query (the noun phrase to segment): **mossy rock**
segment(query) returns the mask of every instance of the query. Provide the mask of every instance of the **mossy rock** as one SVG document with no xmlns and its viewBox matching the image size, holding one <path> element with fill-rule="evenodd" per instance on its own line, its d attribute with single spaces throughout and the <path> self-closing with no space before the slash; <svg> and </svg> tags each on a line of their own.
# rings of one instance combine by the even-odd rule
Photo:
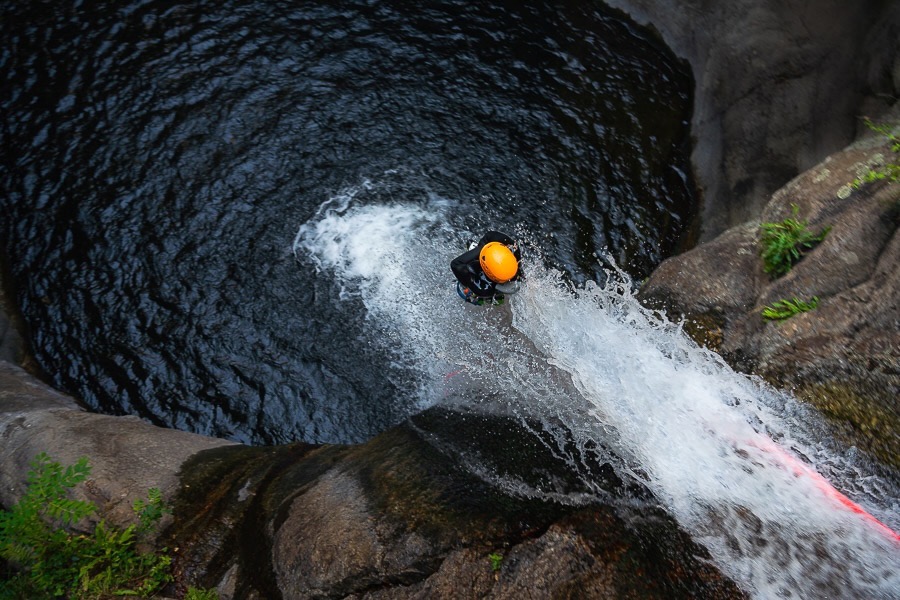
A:
<svg viewBox="0 0 900 600">
<path fill-rule="evenodd" d="M 894 468 L 900 469 L 900 437 L 897 432 L 900 431 L 900 414 L 893 412 L 861 395 L 852 386 L 836 382 L 830 381 L 822 384 L 807 384 L 795 391 L 796 395 L 814 406 L 840 427 L 841 435 L 846 443 L 856 446 L 873 455 L 880 461 Z"/>
<path fill-rule="evenodd" d="M 725 323 L 721 316 L 710 313 L 693 315 L 684 319 L 683 326 L 684 332 L 696 343 L 701 346 L 717 352 L 721 347 L 724 337 L 724 329 Z"/>
</svg>

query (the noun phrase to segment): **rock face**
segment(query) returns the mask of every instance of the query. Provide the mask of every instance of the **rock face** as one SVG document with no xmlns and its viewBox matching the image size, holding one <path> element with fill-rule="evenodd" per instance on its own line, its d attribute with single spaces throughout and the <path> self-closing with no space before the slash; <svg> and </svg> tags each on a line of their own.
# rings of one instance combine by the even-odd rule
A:
<svg viewBox="0 0 900 600">
<path fill-rule="evenodd" d="M 882 460 L 900 466 L 900 442 L 896 435 L 900 419 L 900 184 L 873 183 L 855 191 L 846 185 L 868 166 L 898 161 L 882 136 L 870 135 L 791 181 L 773 195 L 759 218 L 730 229 L 710 242 L 663 263 L 640 290 L 646 303 L 663 307 L 697 325 L 693 330 L 697 340 L 715 348 L 736 368 L 761 375 L 779 387 L 788 388 L 841 421 L 851 424 L 856 433 L 854 441 L 877 453 Z M 763 272 L 759 238 L 761 222 L 778 222 L 792 216 L 792 205 L 814 233 L 831 226 L 829 234 L 783 277 L 775 279 Z M 762 319 L 762 309 L 777 301 L 796 297 L 805 301 L 818 296 L 819 307 L 778 323 Z"/>
<path fill-rule="evenodd" d="M 607 0 L 607 4 L 625 11 L 638 22 L 655 27 L 676 55 L 690 62 L 695 78 L 695 107 L 691 130 L 696 139 L 692 160 L 704 200 L 702 215 L 702 241 L 709 241 L 727 228 L 757 217 L 771 194 L 786 182 L 852 141 L 863 113 L 875 117 L 900 95 L 900 6 L 897 2 L 824 0 L 817 2 L 742 0 L 721 3 L 714 0 Z"/>
<path fill-rule="evenodd" d="M 225 597 L 248 598 L 616 598 L 739 598 L 744 594 L 707 563 L 708 556 L 648 497 L 631 495 L 616 477 L 609 477 L 610 500 L 577 507 L 509 495 L 477 478 L 427 441 L 436 425 L 449 432 L 472 424 L 472 417 L 434 408 L 358 447 L 296 445 L 276 448 L 229 447 L 201 453 L 185 465 L 183 492 L 175 512 L 194 516 L 175 523 L 168 534 L 184 556 L 178 563 L 180 578 L 219 588 Z M 526 440 L 514 422 L 487 416 L 486 428 Z"/>
<path fill-rule="evenodd" d="M 95 471 L 80 495 L 101 505 L 101 515 L 116 523 L 129 519 L 131 502 L 156 486 L 176 502 L 175 516 L 162 538 L 177 554 L 178 585 L 217 586 L 223 598 L 740 598 L 742 593 L 711 566 L 708 557 L 634 481 L 621 480 L 606 463 L 597 467 L 607 478 L 609 501 L 573 506 L 506 495 L 461 468 L 429 442 L 428 428 L 441 419 L 461 432 L 472 428 L 460 415 L 431 411 L 358 447 L 292 445 L 254 449 L 153 426 L 134 418 L 88 414 L 20 369 L 0 360 L 0 504 L 11 505 L 21 496 L 28 463 L 40 450 L 67 464 L 88 455 Z M 862 165 L 887 153 L 877 137 L 841 151 L 772 194 L 776 189 L 852 139 L 861 105 L 877 111 L 900 94 L 900 3 L 828 0 L 812 3 L 742 0 L 726 3 L 709 0 L 607 0 L 639 21 L 655 26 L 673 50 L 692 64 L 696 82 L 694 163 L 704 194 L 704 245 L 663 263 L 641 290 L 645 301 L 687 316 L 697 338 L 718 350 L 734 365 L 788 387 L 853 426 L 851 433 L 889 462 L 897 466 L 900 386 L 898 186 L 875 185 L 847 195 L 845 187 Z M 789 217 L 794 203 L 813 229 L 831 225 L 831 233 L 786 276 L 774 281 L 762 271 L 757 240 L 760 223 Z M 763 322 L 759 311 L 776 299 L 816 296 L 820 307 L 779 324 Z M 0 319 L 0 359 L 21 361 L 21 341 L 9 321 Z M 493 429 L 526 439 L 511 423 L 493 423 Z"/>
<path fill-rule="evenodd" d="M 76 497 L 96 503 L 101 517 L 119 526 L 134 520 L 130 506 L 151 487 L 159 487 L 175 509 L 158 544 L 174 549 L 176 584 L 170 593 L 179 598 L 188 585 L 217 588 L 222 599 L 377 598 L 743 598 L 743 593 L 710 565 L 710 558 L 635 481 L 628 485 L 607 469 L 608 500 L 577 506 L 511 496 L 477 478 L 426 440 L 440 433 L 482 427 L 521 442 L 528 436 L 513 423 L 433 410 L 362 445 L 248 447 L 178 431 L 161 429 L 134 418 L 91 414 L 11 364 L 0 361 L 0 504 L 10 506 L 22 496 L 28 463 L 40 451 L 67 465 L 86 455 L 94 469 L 86 484 L 75 488 Z M 514 450 L 517 460 L 536 461 L 564 478 L 564 467 L 539 454 L 524 458 L 521 447 Z"/>
<path fill-rule="evenodd" d="M 91 476 L 84 486 L 78 488 L 79 499 L 92 501 L 102 509 L 102 515 L 107 521 L 118 525 L 133 520 L 132 503 L 138 499 L 145 499 L 149 487 L 159 487 L 165 496 L 172 497 L 179 487 L 177 473 L 182 462 L 200 450 L 230 445 L 227 441 L 152 426 L 135 417 L 118 417 L 88 413 L 79 408 L 73 399 L 58 393 L 35 379 L 19 367 L 0 360 L 0 438 L 2 445 L 0 456 L 0 505 L 11 506 L 21 497 L 30 463 L 39 452 L 46 452 L 62 464 L 71 464 L 83 456 L 88 457 L 92 468 Z"/>
</svg>

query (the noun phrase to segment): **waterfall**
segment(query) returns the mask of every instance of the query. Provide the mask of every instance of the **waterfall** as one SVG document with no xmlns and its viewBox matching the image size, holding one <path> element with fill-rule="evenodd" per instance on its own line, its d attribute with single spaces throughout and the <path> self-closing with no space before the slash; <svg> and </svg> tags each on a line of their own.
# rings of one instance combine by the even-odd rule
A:
<svg viewBox="0 0 900 600">
<path fill-rule="evenodd" d="M 576 286 L 547 264 L 533 246 L 523 260 L 527 284 L 501 307 L 475 307 L 459 300 L 448 263 L 477 232 L 456 231 L 453 226 L 454 202 L 427 193 L 415 201 L 373 204 L 358 201 L 359 193 L 376 184 L 369 181 L 329 198 L 310 221 L 301 225 L 293 245 L 296 255 L 312 260 L 321 277 L 333 278 L 341 290 L 334 302 L 361 302 L 371 334 L 363 343 L 380 344 L 392 360 L 414 372 L 415 385 L 406 401 L 411 413 L 446 401 L 448 386 L 469 388 L 479 409 L 563 422 L 577 445 L 587 448 L 599 441 L 614 447 L 627 469 L 644 482 L 658 500 L 698 542 L 706 546 L 717 565 L 754 597 L 818 597 L 897 598 L 900 594 L 900 539 L 892 532 L 900 527 L 898 484 L 876 474 L 861 456 L 828 438 L 827 427 L 814 411 L 755 379 L 733 371 L 718 355 L 693 343 L 677 324 L 637 303 L 628 277 L 607 257 L 608 280 Z M 494 483 L 512 493 L 544 494 L 559 500 L 552 488 L 526 490 L 500 478 Z"/>
</svg>

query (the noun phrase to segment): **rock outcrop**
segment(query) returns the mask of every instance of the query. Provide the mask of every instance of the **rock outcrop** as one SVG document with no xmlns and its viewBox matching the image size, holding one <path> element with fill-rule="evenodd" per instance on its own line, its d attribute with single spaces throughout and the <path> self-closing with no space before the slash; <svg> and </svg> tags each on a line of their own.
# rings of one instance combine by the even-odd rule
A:
<svg viewBox="0 0 900 600">
<path fill-rule="evenodd" d="M 676 55 L 690 63 L 695 79 L 695 106 L 691 129 L 696 141 L 691 159 L 703 197 L 701 241 L 708 241 L 728 228 L 758 217 L 771 194 L 785 183 L 851 142 L 861 122 L 861 115 L 876 117 L 900 96 L 900 3 L 875 0 L 852 2 L 829 0 L 814 2 L 742 0 L 730 2 L 711 0 L 606 0 L 609 5 L 621 9 L 638 22 L 655 28 Z"/>
<path fill-rule="evenodd" d="M 93 478 L 78 493 L 101 506 L 101 515 L 116 523 L 129 518 L 131 502 L 156 486 L 177 505 L 163 541 L 176 550 L 178 583 L 217 587 L 223 598 L 428 598 L 432 597 L 563 598 L 739 598 L 743 594 L 711 566 L 705 554 L 640 487 L 602 464 L 610 500 L 576 507 L 503 493 L 466 471 L 429 443 L 428 431 L 440 420 L 451 428 L 469 428 L 462 415 L 431 410 L 363 445 L 253 448 L 152 426 L 135 418 L 90 414 L 10 363 L 0 361 L 0 504 L 9 506 L 21 496 L 29 461 L 42 450 L 64 463 L 90 456 Z M 858 168 L 885 150 L 875 137 L 839 153 L 774 191 L 852 139 L 861 111 L 879 111 L 900 95 L 900 3 L 882 1 L 805 3 L 750 0 L 721 4 L 710 0 L 608 0 L 639 21 L 656 27 L 670 47 L 692 65 L 696 81 L 694 165 L 704 194 L 703 246 L 665 262 L 642 288 L 642 297 L 698 324 L 694 333 L 741 369 L 762 374 L 854 426 L 849 434 L 896 466 L 900 383 L 898 286 L 900 186 L 877 185 L 844 195 Z M 784 278 L 773 280 L 762 271 L 757 240 L 759 223 L 788 217 L 793 203 L 813 229 L 831 225 L 829 236 Z M 779 324 L 763 322 L 761 307 L 782 297 L 820 297 L 819 308 Z M 21 339 L 6 319 L 0 321 L 2 359 L 21 361 Z M 496 429 L 516 435 L 515 423 L 495 423 Z"/>
<path fill-rule="evenodd" d="M 173 497 L 179 488 L 178 471 L 182 462 L 199 451 L 233 444 L 223 440 L 152 426 L 135 417 L 120 417 L 88 413 L 79 407 L 73 399 L 51 389 L 20 368 L 0 360 L 0 438 L 3 450 L 0 454 L 0 505 L 8 507 L 15 503 L 24 491 L 29 465 L 38 453 L 46 452 L 62 464 L 71 464 L 81 457 L 88 457 L 92 468 L 91 479 L 77 489 L 78 499 L 91 501 L 102 508 L 102 517 L 117 525 L 133 521 L 132 505 L 135 500 L 146 498 L 148 487 L 158 487 L 166 497 Z"/>
<path fill-rule="evenodd" d="M 507 494 L 477 478 L 427 440 L 441 432 L 482 427 L 506 433 L 512 443 L 529 439 L 513 422 L 493 422 L 434 409 L 359 446 L 316 446 L 301 444 L 273 447 L 248 447 L 178 431 L 157 428 L 132 417 L 113 417 L 84 412 L 71 400 L 34 380 L 18 367 L 0 361 L 0 437 L 5 451 L 0 456 L 0 503 L 9 507 L 21 496 L 28 462 L 40 451 L 67 465 L 86 455 L 94 469 L 88 482 L 76 488 L 77 496 L 97 503 L 101 517 L 120 525 L 129 520 L 132 502 L 157 486 L 175 507 L 160 544 L 175 549 L 176 598 L 190 585 L 217 588 L 222 598 L 353 598 L 743 598 L 743 593 L 711 565 L 710 558 L 636 482 L 627 484 L 606 468 L 607 501 L 575 506 Z M 549 460 L 539 454 L 526 459 L 523 447 L 509 448 L 518 460 Z M 563 478 L 565 464 L 542 464 Z"/>
<path fill-rule="evenodd" d="M 698 342 L 714 347 L 736 368 L 762 376 L 778 387 L 790 389 L 840 422 L 852 425 L 851 441 L 877 454 L 883 461 L 900 466 L 900 350 L 900 184 L 876 182 L 854 191 L 848 184 L 869 167 L 898 161 L 883 136 L 871 134 L 801 175 L 773 194 L 760 217 L 730 229 L 710 242 L 663 262 L 641 289 L 641 297 L 646 303 L 666 308 L 672 318 L 685 317 Z M 794 207 L 813 233 L 831 227 L 827 236 L 784 276 L 776 279 L 765 273 L 760 255 L 760 224 L 791 218 Z M 779 322 L 764 321 L 761 310 L 780 300 L 796 298 L 806 301 L 818 297 L 818 308 Z"/>
</svg>

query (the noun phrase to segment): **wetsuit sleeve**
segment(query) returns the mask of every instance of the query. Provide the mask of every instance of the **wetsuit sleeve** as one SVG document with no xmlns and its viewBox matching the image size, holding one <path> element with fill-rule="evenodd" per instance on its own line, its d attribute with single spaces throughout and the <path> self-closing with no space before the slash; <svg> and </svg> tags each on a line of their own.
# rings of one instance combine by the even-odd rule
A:
<svg viewBox="0 0 900 600">
<path fill-rule="evenodd" d="M 479 251 L 480 245 L 478 247 L 466 252 L 451 261 L 451 269 L 459 282 L 465 287 L 470 288 L 476 287 L 475 283 L 480 274 L 474 270 L 473 266 L 478 264 Z"/>
<path fill-rule="evenodd" d="M 514 239 L 507 235 L 497 231 L 489 231 L 478 241 L 478 246 L 479 248 L 490 242 L 499 242 L 508 246 L 517 246 L 517 245 Z"/>
</svg>

